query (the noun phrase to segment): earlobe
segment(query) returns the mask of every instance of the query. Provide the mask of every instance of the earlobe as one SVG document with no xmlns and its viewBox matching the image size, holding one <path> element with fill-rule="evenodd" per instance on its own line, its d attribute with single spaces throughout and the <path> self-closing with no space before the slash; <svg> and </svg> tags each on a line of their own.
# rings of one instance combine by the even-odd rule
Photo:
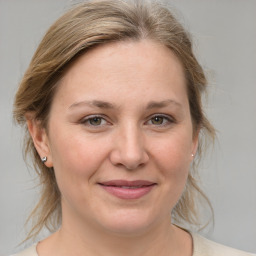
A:
<svg viewBox="0 0 256 256">
<path fill-rule="evenodd" d="M 198 130 L 194 136 L 192 144 L 192 148 L 191 153 L 192 160 L 193 160 L 196 154 L 198 148 L 199 134 L 200 130 L 199 132 Z"/>
<path fill-rule="evenodd" d="M 28 130 L 33 141 L 35 147 L 41 159 L 44 159 L 42 158 L 46 157 L 47 161 L 44 161 L 44 164 L 49 168 L 53 166 L 52 163 L 52 161 L 50 147 L 48 137 L 45 128 L 42 127 L 40 121 L 35 119 L 30 116 L 32 115 L 26 115 L 27 124 Z"/>
</svg>

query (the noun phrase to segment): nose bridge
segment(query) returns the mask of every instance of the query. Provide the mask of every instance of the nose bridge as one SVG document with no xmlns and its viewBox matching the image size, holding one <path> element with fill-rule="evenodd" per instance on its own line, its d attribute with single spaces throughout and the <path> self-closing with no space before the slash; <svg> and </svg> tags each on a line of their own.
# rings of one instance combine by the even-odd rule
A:
<svg viewBox="0 0 256 256">
<path fill-rule="evenodd" d="M 142 135 L 138 126 L 132 123 L 131 123 L 125 127 L 121 130 L 120 136 L 123 137 L 123 144 L 124 145 L 120 146 L 124 148 L 123 154 L 129 156 L 136 156 L 138 157 L 142 150 L 143 145 L 142 140 L 143 140 Z"/>
<path fill-rule="evenodd" d="M 127 122 L 119 127 L 117 135 L 115 139 L 116 140 L 114 152 L 114 164 L 120 164 L 124 166 L 128 169 L 134 169 L 141 165 L 146 163 L 148 159 L 148 156 L 145 149 L 143 133 L 140 127 L 134 122 Z"/>
</svg>

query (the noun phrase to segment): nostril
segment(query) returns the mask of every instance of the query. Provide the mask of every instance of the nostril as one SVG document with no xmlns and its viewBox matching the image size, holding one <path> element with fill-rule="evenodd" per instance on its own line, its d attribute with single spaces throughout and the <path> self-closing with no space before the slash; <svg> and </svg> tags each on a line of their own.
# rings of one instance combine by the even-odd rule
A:
<svg viewBox="0 0 256 256">
<path fill-rule="evenodd" d="M 133 170 L 137 168 L 145 165 L 149 159 L 149 157 L 145 149 L 145 144 L 143 138 L 144 138 L 140 132 L 137 126 L 131 125 L 130 126 L 126 124 L 124 128 L 119 130 L 119 132 L 115 138 L 113 138 L 113 147 L 110 153 L 110 161 L 116 166 L 122 166 L 128 170 Z"/>
<path fill-rule="evenodd" d="M 145 164 L 143 163 L 139 163 L 141 164 L 132 165 L 134 166 L 128 165 L 124 166 L 127 168 L 125 169 L 132 170 L 143 167 Z"/>
<path fill-rule="evenodd" d="M 110 160 L 113 165 L 126 168 L 128 170 L 134 170 L 134 169 L 143 167 L 148 162 L 149 158 L 146 152 L 132 152 L 132 154 L 129 154 L 128 152 L 116 150 L 116 151 L 111 152 L 110 159 Z"/>
</svg>

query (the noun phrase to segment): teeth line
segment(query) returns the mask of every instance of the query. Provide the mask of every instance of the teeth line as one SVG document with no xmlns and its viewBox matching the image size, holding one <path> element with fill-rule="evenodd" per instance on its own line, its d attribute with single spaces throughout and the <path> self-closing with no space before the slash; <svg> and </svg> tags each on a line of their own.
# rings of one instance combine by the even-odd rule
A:
<svg viewBox="0 0 256 256">
<path fill-rule="evenodd" d="M 131 187 L 127 186 L 121 186 L 121 188 L 128 189 L 137 188 L 141 188 L 143 186 L 135 186 Z"/>
<path fill-rule="evenodd" d="M 118 186 L 112 185 L 108 185 L 106 186 L 113 187 L 117 187 L 125 189 L 134 189 L 138 188 L 147 187 L 147 185 L 135 186 Z"/>
</svg>

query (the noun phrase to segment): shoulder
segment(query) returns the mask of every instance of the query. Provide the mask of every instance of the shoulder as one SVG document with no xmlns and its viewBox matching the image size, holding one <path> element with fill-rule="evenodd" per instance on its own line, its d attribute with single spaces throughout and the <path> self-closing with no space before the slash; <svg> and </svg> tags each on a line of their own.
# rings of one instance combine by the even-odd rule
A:
<svg viewBox="0 0 256 256">
<path fill-rule="evenodd" d="M 33 244 L 33 245 L 26 249 L 16 254 L 10 255 L 13 256 L 38 256 L 36 249 L 37 244 Z"/>
<path fill-rule="evenodd" d="M 193 256 L 232 256 L 256 256 L 255 254 L 248 253 L 232 248 L 216 243 L 205 238 L 197 234 L 192 234 L 193 240 Z"/>
</svg>

